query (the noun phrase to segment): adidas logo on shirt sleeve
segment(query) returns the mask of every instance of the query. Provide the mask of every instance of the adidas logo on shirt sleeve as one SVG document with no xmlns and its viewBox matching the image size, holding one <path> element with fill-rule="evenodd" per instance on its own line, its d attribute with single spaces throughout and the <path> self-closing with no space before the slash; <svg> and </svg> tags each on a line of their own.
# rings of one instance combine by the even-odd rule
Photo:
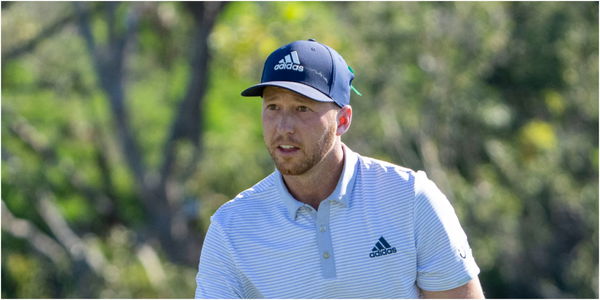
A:
<svg viewBox="0 0 600 300">
<path fill-rule="evenodd" d="M 397 251 L 395 247 L 391 247 L 389 243 L 381 236 L 378 240 L 375 245 L 376 246 L 372 248 L 372 252 L 369 254 L 370 258 L 373 258 L 385 255 L 396 253 Z"/>
<path fill-rule="evenodd" d="M 297 51 L 292 51 L 292 52 L 284 57 L 284 59 L 279 60 L 278 64 L 274 66 L 274 70 L 291 70 L 301 72 L 303 72 L 304 67 L 300 64 L 300 62 Z"/>
</svg>

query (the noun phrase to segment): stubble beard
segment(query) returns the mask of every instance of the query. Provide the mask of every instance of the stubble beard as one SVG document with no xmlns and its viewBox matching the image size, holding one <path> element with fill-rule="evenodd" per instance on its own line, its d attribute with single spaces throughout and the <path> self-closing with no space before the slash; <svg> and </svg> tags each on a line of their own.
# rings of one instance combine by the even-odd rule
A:
<svg viewBox="0 0 600 300">
<path fill-rule="evenodd" d="M 335 141 L 335 136 L 336 128 L 332 126 L 329 130 L 325 132 L 321 138 L 315 144 L 309 154 L 305 152 L 310 149 L 304 148 L 300 149 L 307 157 L 298 162 L 294 163 L 290 160 L 279 157 L 275 154 L 276 148 L 268 147 L 267 148 L 279 172 L 285 175 L 300 175 L 304 174 L 310 170 L 316 165 L 323 160 L 323 159 L 332 147 Z"/>
</svg>

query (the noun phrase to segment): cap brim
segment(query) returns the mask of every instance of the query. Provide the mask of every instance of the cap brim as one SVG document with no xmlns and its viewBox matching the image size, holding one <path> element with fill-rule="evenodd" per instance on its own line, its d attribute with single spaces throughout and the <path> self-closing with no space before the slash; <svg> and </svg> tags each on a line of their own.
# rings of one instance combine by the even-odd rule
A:
<svg viewBox="0 0 600 300">
<path fill-rule="evenodd" d="M 320 91 L 314 88 L 304 84 L 296 82 L 284 81 L 269 81 L 271 82 L 266 82 L 255 85 L 248 88 L 241 93 L 242 96 L 250 97 L 255 96 L 262 96 L 263 90 L 266 86 L 273 86 L 287 89 L 297 93 L 314 100 L 322 102 L 336 102 L 330 98 Z"/>
</svg>

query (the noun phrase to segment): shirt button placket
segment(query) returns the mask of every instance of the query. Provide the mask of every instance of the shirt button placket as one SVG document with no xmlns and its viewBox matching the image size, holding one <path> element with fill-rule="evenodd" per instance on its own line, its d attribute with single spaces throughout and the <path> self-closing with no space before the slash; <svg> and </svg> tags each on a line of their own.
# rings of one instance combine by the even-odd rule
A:
<svg viewBox="0 0 600 300">
<path fill-rule="evenodd" d="M 331 207 L 329 201 L 323 201 L 319 207 L 317 212 L 316 225 L 315 230 L 316 228 L 317 241 L 320 254 L 321 267 L 324 278 L 336 278 L 336 273 L 335 262 L 331 238 L 331 230 L 328 230 L 329 228 L 330 211 Z"/>
</svg>

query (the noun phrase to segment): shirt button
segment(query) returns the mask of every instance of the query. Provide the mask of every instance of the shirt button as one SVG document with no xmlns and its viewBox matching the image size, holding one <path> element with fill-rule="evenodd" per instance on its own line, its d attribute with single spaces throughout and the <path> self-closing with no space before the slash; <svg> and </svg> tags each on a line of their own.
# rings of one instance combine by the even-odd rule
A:
<svg viewBox="0 0 600 300">
<path fill-rule="evenodd" d="M 327 259 L 331 256 L 330 255 L 328 252 L 324 252 L 323 254 L 323 258 L 326 259 Z"/>
<path fill-rule="evenodd" d="M 326 230 L 326 226 L 322 225 L 320 227 L 320 232 L 325 232 Z"/>
</svg>

